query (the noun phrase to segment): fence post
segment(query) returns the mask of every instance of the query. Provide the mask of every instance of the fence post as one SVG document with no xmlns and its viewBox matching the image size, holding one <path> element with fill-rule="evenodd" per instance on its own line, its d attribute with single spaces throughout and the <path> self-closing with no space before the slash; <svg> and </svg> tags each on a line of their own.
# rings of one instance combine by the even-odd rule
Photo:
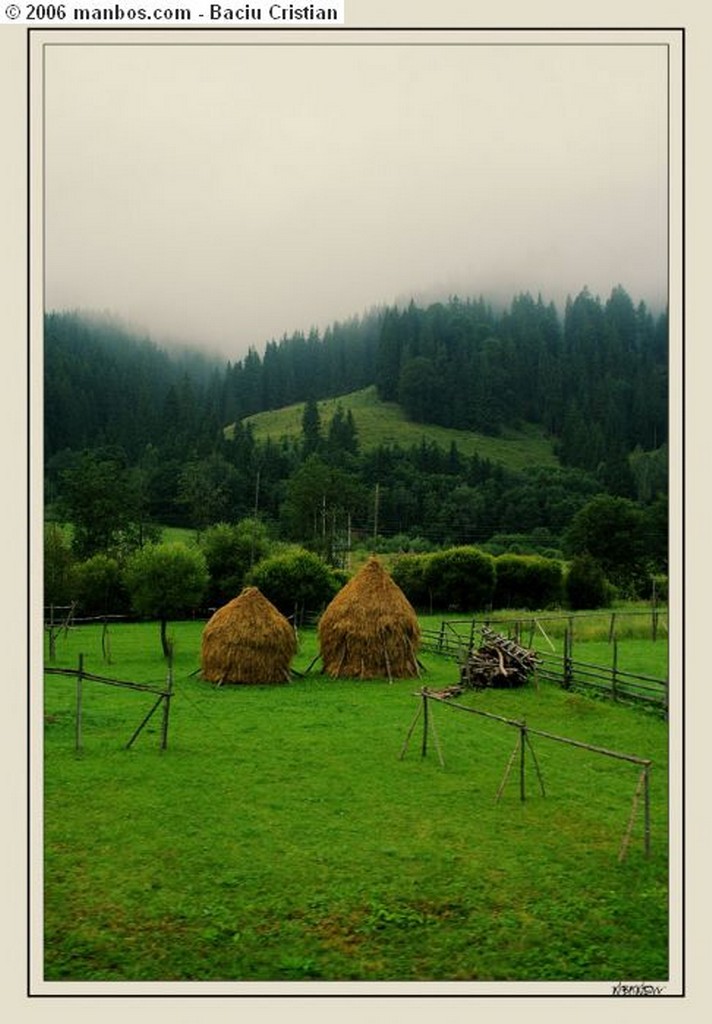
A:
<svg viewBox="0 0 712 1024">
<path fill-rule="evenodd" d="M 102 650 L 102 654 L 107 664 L 111 664 L 110 641 L 109 634 L 108 617 L 105 615 L 103 623 L 101 642 Z"/>
<path fill-rule="evenodd" d="M 564 635 L 564 656 L 563 669 L 564 673 L 563 680 L 563 687 L 568 690 L 571 686 L 572 678 L 571 637 L 570 628 L 566 627 Z"/>
<path fill-rule="evenodd" d="M 423 728 L 423 736 L 422 741 L 421 756 L 425 757 L 427 753 L 428 720 L 428 702 L 427 695 L 423 692 L 423 717 L 424 721 Z"/>
<path fill-rule="evenodd" d="M 526 735 L 526 725 L 524 721 L 520 728 L 520 799 L 523 803 L 525 800 L 525 757 Z"/>
<path fill-rule="evenodd" d="M 54 606 L 52 603 L 50 607 L 49 642 L 49 656 L 50 662 L 54 662 L 56 659 L 56 638 L 54 624 Z"/>
<path fill-rule="evenodd" d="M 613 635 L 613 660 L 611 676 L 612 692 L 613 701 L 617 701 L 617 675 L 618 653 L 618 645 L 617 636 Z"/>
<path fill-rule="evenodd" d="M 612 611 L 610 624 L 609 629 L 608 642 L 611 643 L 615 635 L 615 627 L 616 613 Z"/>
<path fill-rule="evenodd" d="M 80 652 L 79 658 L 76 687 L 76 707 L 75 730 L 75 751 L 79 752 L 82 747 L 82 690 L 83 664 L 84 656 Z"/>
<path fill-rule="evenodd" d="M 167 747 L 169 716 L 173 685 L 173 672 L 172 667 L 173 651 L 171 645 L 169 653 L 168 674 L 167 679 L 166 694 L 163 699 L 163 713 L 161 737 L 161 749 L 165 750 Z"/>
</svg>

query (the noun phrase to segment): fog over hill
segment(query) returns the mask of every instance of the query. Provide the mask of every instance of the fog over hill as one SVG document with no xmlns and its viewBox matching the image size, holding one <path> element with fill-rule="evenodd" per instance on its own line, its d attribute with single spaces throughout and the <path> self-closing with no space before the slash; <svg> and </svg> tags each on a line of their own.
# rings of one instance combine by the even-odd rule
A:
<svg viewBox="0 0 712 1024">
<path fill-rule="evenodd" d="M 665 47 L 622 45 L 327 45 L 92 45 L 48 48 L 45 57 L 46 308 L 107 308 L 161 340 L 169 338 L 235 359 L 284 335 L 363 315 L 375 305 L 442 300 L 453 294 L 507 301 L 521 290 L 562 306 L 585 286 L 604 299 L 619 282 L 656 311 L 665 302 L 667 273 L 667 76 Z"/>
</svg>

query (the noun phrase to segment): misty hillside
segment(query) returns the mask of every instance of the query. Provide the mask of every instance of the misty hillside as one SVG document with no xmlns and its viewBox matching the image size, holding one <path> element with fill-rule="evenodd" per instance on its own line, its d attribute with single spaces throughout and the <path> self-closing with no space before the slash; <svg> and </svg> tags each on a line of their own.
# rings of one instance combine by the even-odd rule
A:
<svg viewBox="0 0 712 1024">
<path fill-rule="evenodd" d="M 45 319 L 45 477 L 47 503 L 61 516 L 70 492 L 85 494 L 101 479 L 124 482 L 125 490 L 110 499 L 142 522 L 202 527 L 259 513 L 286 539 L 317 545 L 340 529 L 346 520 L 366 535 L 419 535 L 434 543 L 490 542 L 494 537 L 515 534 L 534 550 L 558 549 L 571 517 L 596 494 L 610 494 L 648 506 L 665 497 L 667 482 L 667 324 L 617 287 L 605 302 L 583 290 L 562 312 L 525 293 L 495 313 L 482 299 L 385 308 L 308 335 L 298 332 L 225 364 L 195 352 L 160 347 L 113 321 L 90 319 L 75 313 L 49 313 Z"/>
<path fill-rule="evenodd" d="M 385 309 L 305 336 L 298 332 L 223 367 L 198 355 L 169 353 L 110 324 L 93 324 L 74 314 L 49 314 L 45 330 L 46 454 L 103 437 L 133 450 L 144 441 L 158 442 L 172 418 L 198 435 L 256 414 L 312 399 L 334 398 L 374 385 L 381 400 L 396 403 L 409 421 L 498 436 L 506 428 L 520 429 L 523 423 L 539 424 L 553 439 L 563 464 L 593 469 L 612 454 L 656 449 L 667 440 L 667 317 L 653 318 L 642 303 L 636 307 L 624 289 L 616 288 L 604 304 L 585 290 L 568 303 L 561 319 L 553 305 L 523 294 L 497 315 L 481 300 Z"/>
</svg>

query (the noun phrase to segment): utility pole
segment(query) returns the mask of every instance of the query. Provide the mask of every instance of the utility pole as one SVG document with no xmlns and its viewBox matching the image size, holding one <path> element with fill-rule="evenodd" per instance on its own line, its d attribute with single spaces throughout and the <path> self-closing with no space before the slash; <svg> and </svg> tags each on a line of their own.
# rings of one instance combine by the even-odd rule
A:
<svg viewBox="0 0 712 1024">
<path fill-rule="evenodd" d="M 351 565 L 351 550 L 352 528 L 352 520 L 351 513 L 349 510 L 347 518 L 347 546 L 346 565 L 346 569 L 350 571 Z"/>
<path fill-rule="evenodd" d="M 250 566 L 253 566 L 255 557 L 256 537 L 257 521 L 259 506 L 260 482 L 261 469 L 258 465 L 256 475 L 255 496 L 252 533 L 250 559 Z"/>
<path fill-rule="evenodd" d="M 380 500 L 380 484 L 376 482 L 375 488 L 374 511 L 374 523 L 373 536 L 375 540 L 378 534 L 379 506 Z"/>
</svg>

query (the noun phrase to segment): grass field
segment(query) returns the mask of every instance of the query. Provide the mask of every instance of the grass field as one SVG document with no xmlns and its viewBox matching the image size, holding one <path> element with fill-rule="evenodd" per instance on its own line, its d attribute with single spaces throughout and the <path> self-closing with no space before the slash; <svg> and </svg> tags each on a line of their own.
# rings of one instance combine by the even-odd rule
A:
<svg viewBox="0 0 712 1024">
<path fill-rule="evenodd" d="M 157 715 L 129 751 L 124 746 L 154 700 L 149 695 L 86 682 L 83 699 L 83 750 L 74 750 L 74 680 L 45 676 L 45 976 L 48 980 L 461 981 L 659 980 L 667 977 L 667 725 L 659 716 L 566 692 L 551 684 L 465 695 L 463 702 L 563 736 L 652 759 L 651 857 L 644 857 L 640 814 L 624 861 L 617 862 L 638 776 L 637 766 L 541 739 L 533 741 L 547 792 L 542 797 L 530 760 L 525 803 L 521 803 L 516 767 L 497 804 L 495 798 L 518 732 L 495 721 L 437 705 L 432 710 L 445 768 L 432 749 L 421 758 L 419 723 L 402 760 L 405 738 L 419 706 L 418 681 L 329 681 L 315 671 L 284 686 L 214 688 L 196 676 L 202 622 L 175 623 L 175 691 L 167 750 L 160 751 Z M 155 623 L 111 627 L 111 665 L 102 660 L 100 628 L 83 627 L 58 640 L 58 665 L 75 666 L 80 650 L 91 673 L 161 685 L 167 676 Z M 456 665 L 426 653 L 424 683 L 433 688 L 456 680 Z M 303 631 L 294 667 L 304 671 L 317 653 L 315 632 Z"/>
<path fill-rule="evenodd" d="M 482 458 L 502 463 L 513 469 L 521 469 L 531 465 L 550 466 L 558 465 L 551 443 L 540 428 L 529 425 L 517 431 L 507 430 L 497 437 L 411 422 L 396 403 L 382 401 L 377 397 L 376 388 L 372 386 L 335 399 L 321 400 L 318 404 L 322 428 L 327 428 L 338 403 L 346 411 L 350 409 L 354 417 L 361 447 L 367 449 L 382 444 L 417 445 L 424 438 L 447 450 L 454 441 L 462 455 L 476 454 Z M 245 419 L 252 425 L 255 438 L 261 440 L 300 436 L 304 403 L 300 403 L 281 409 L 259 413 Z"/>
</svg>

